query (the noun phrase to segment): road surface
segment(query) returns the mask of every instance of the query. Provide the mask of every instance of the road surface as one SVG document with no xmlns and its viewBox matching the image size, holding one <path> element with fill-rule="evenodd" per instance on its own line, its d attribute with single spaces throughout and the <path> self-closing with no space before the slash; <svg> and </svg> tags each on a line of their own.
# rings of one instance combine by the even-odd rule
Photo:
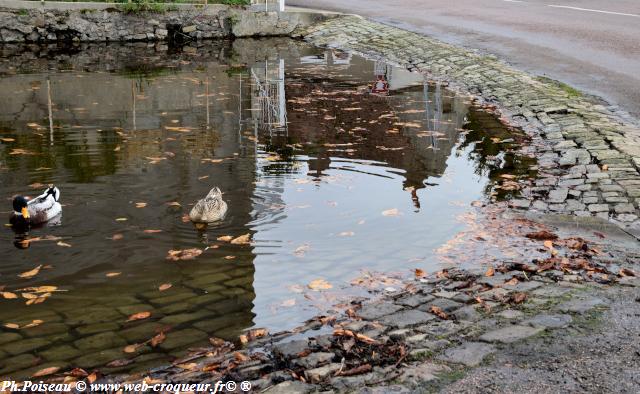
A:
<svg viewBox="0 0 640 394">
<path fill-rule="evenodd" d="M 383 22 L 428 35 L 446 42 L 494 54 L 520 69 L 559 80 L 587 92 L 601 97 L 640 119 L 640 1 L 633 0 L 449 0 L 288 0 L 287 5 L 359 14 Z"/>
</svg>

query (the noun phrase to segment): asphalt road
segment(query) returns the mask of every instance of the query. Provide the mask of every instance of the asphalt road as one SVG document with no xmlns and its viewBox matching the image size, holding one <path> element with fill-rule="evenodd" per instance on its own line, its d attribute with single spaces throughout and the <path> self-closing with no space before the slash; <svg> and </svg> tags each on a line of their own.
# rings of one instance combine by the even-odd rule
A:
<svg viewBox="0 0 640 394">
<path fill-rule="evenodd" d="M 494 54 L 520 69 L 559 80 L 587 92 L 601 97 L 640 119 L 640 0 L 632 0 L 454 0 L 289 0 L 286 5 L 359 14 L 383 22 L 425 34 L 450 43 Z"/>
</svg>

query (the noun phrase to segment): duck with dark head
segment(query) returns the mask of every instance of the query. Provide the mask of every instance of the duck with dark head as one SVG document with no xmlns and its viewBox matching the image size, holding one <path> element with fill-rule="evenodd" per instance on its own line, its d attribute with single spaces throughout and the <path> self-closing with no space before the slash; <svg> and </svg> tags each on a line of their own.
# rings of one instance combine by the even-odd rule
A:
<svg viewBox="0 0 640 394">
<path fill-rule="evenodd" d="M 23 196 L 16 196 L 13 200 L 13 212 L 10 219 L 10 223 L 15 231 L 26 231 L 33 225 L 37 225 L 47 222 L 61 214 L 62 210 L 62 206 L 59 202 L 60 192 L 57 187 L 50 185 L 42 195 L 30 200 Z"/>
</svg>

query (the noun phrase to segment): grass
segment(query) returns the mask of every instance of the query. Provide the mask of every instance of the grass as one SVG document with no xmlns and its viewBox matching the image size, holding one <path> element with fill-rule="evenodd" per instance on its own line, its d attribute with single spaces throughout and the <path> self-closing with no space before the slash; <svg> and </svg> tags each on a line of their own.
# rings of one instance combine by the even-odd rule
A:
<svg viewBox="0 0 640 394">
<path fill-rule="evenodd" d="M 559 88 L 563 91 L 568 94 L 569 97 L 581 97 L 583 94 L 578 90 L 566 84 L 559 81 L 554 80 L 550 78 L 542 76 L 538 76 L 536 79 L 541 82 L 553 85 Z"/>
<path fill-rule="evenodd" d="M 58 2 L 62 1 L 67 2 L 86 2 L 107 3 L 135 4 L 145 3 L 154 4 L 156 3 L 161 4 L 189 4 L 204 5 L 206 0 L 156 0 L 152 2 L 148 1 L 134 0 L 131 3 L 127 0 L 57 0 L 45 0 L 51 2 Z M 222 4 L 236 6 L 250 5 L 250 0 L 208 0 L 207 3 L 210 4 Z M 39 0 L 25 0 L 28 1 L 41 1 Z"/>
</svg>

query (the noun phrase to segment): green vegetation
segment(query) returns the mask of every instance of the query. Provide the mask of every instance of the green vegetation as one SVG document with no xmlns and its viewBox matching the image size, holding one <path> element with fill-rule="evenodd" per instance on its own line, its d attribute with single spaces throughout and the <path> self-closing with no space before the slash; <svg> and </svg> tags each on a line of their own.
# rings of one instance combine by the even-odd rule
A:
<svg viewBox="0 0 640 394">
<path fill-rule="evenodd" d="M 539 76 L 535 78 L 541 82 L 553 85 L 567 93 L 569 97 L 581 97 L 583 94 L 578 90 L 566 84 L 559 81 L 554 80 L 547 77 Z"/>
<path fill-rule="evenodd" d="M 119 6 L 119 9 L 124 12 L 129 14 L 133 14 L 142 12 L 163 13 L 168 11 L 172 11 L 178 9 L 172 5 L 168 5 L 164 3 L 152 2 L 148 0 L 134 0 L 130 3 L 125 3 Z"/>
</svg>

